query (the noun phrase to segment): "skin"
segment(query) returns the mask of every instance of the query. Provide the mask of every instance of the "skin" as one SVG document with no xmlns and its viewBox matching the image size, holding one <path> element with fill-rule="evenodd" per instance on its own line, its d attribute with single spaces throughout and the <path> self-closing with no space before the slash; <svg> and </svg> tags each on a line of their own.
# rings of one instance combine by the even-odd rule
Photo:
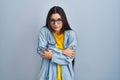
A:
<svg viewBox="0 0 120 80">
<path fill-rule="evenodd" d="M 56 32 L 58 34 L 60 34 L 61 30 L 63 26 L 63 24 L 61 20 L 61 24 L 57 24 L 57 22 L 56 22 L 53 24 L 50 23 L 51 27 L 55 33 Z M 51 15 L 51 19 L 58 20 L 56 19 L 61 19 L 61 16 L 57 13 Z"/>
<path fill-rule="evenodd" d="M 56 21 L 54 24 L 50 23 L 51 27 L 55 33 L 60 34 L 61 32 L 62 26 L 63 28 L 63 24 L 62 21 L 59 25 Z M 69 57 L 74 57 L 75 53 L 75 51 L 71 49 L 74 47 L 71 46 L 67 48 L 62 50 L 62 54 Z M 52 57 L 52 51 L 48 49 L 44 50 L 43 51 L 44 54 L 42 54 L 42 58 L 49 59 L 53 58 Z M 57 20 L 58 19 L 62 17 L 57 13 L 54 14 L 52 14 L 50 18 L 51 19 Z"/>
</svg>

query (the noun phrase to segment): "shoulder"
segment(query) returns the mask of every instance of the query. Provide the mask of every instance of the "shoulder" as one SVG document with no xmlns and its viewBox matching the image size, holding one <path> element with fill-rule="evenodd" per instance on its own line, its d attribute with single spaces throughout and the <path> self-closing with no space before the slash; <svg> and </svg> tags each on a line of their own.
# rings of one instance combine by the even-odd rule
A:
<svg viewBox="0 0 120 80">
<path fill-rule="evenodd" d="M 65 31 L 66 34 L 71 36 L 75 36 L 76 34 L 77 33 L 73 30 L 69 30 Z"/>
<path fill-rule="evenodd" d="M 41 26 L 39 33 L 42 34 L 40 33 L 45 34 L 50 34 L 50 30 L 45 26 L 44 26 L 42 28 Z"/>
<path fill-rule="evenodd" d="M 40 28 L 41 29 L 39 30 L 44 32 L 45 31 L 49 31 L 47 27 L 45 26 L 44 26 Z"/>
</svg>

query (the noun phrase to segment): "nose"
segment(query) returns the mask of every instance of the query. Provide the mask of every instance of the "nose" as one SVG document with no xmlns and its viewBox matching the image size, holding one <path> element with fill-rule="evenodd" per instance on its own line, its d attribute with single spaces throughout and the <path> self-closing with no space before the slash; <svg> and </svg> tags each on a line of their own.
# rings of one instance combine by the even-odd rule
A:
<svg viewBox="0 0 120 80">
<path fill-rule="evenodd" d="M 57 22 L 55 20 L 54 25 L 57 25 Z"/>
</svg>

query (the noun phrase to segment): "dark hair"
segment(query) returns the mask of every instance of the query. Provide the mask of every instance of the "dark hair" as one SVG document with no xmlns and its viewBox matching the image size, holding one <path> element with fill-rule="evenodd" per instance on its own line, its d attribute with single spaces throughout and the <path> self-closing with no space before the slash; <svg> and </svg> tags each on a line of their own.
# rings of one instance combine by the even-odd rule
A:
<svg viewBox="0 0 120 80">
<path fill-rule="evenodd" d="M 50 19 L 51 15 L 57 13 L 61 16 L 63 24 L 62 31 L 63 32 L 67 30 L 72 30 L 71 27 L 70 27 L 66 17 L 66 15 L 64 11 L 61 7 L 57 6 L 55 6 L 51 8 L 48 13 L 46 21 L 46 26 L 51 32 L 52 30 L 50 24 Z M 73 70 L 74 68 L 75 57 L 72 62 Z"/>
<path fill-rule="evenodd" d="M 71 27 L 70 27 L 66 17 L 66 15 L 64 11 L 61 7 L 57 6 L 55 6 L 51 8 L 48 13 L 46 21 L 46 27 L 51 30 L 52 30 L 50 24 L 50 19 L 51 15 L 57 13 L 61 16 L 63 24 L 62 31 L 63 32 L 66 30 L 71 30 Z"/>
</svg>

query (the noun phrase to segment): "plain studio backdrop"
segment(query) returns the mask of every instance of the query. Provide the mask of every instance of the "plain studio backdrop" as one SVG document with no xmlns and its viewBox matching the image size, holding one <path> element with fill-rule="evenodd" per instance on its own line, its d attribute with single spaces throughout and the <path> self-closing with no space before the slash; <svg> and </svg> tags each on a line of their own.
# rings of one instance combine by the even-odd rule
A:
<svg viewBox="0 0 120 80">
<path fill-rule="evenodd" d="M 38 80 L 38 76 L 40 68 L 40 61 L 41 59 L 36 50 L 37 48 L 37 44 L 39 31 L 41 27 L 45 25 L 47 14 L 50 8 L 54 6 L 60 6 L 65 10 L 70 26 L 76 31 L 77 35 L 79 48 L 76 54 L 75 73 L 75 80 L 120 80 L 120 1 L 118 0 L 0 0 L 0 80 Z"/>
</svg>

